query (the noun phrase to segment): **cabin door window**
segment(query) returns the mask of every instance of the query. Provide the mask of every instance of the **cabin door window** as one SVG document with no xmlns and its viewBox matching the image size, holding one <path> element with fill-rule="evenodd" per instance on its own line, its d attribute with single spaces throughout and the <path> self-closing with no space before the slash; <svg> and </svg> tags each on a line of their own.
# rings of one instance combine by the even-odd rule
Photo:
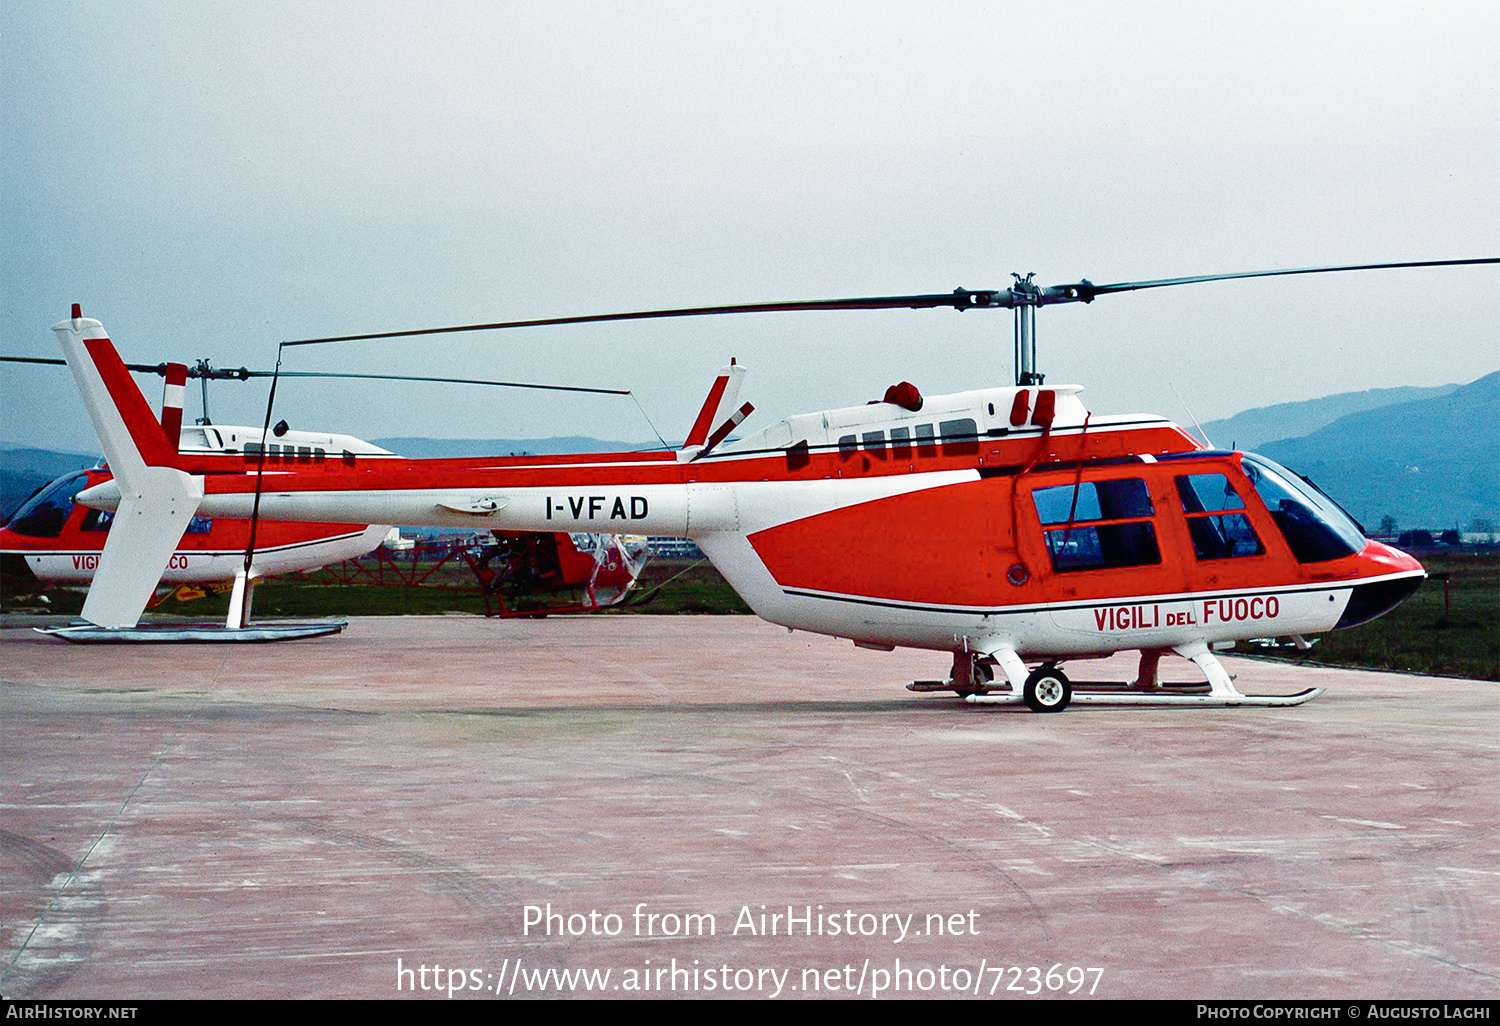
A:
<svg viewBox="0 0 1500 1026">
<path fill-rule="evenodd" d="M 1032 494 L 1054 571 L 1058 573 L 1155 565 L 1162 563 L 1153 522 L 1154 510 L 1147 484 L 1142 479 L 1091 481 L 1035 489 Z"/>
</svg>

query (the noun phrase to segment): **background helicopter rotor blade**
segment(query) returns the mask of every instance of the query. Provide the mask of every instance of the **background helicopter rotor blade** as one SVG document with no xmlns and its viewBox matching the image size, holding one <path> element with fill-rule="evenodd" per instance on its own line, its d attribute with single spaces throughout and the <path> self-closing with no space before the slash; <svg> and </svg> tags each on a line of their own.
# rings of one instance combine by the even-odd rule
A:
<svg viewBox="0 0 1500 1026">
<path fill-rule="evenodd" d="M 28 364 L 66 366 L 65 360 L 52 358 L 39 358 L 4 356 L 0 356 L 0 362 L 21 363 Z M 166 364 L 155 365 L 133 364 L 124 364 L 128 370 L 146 373 L 155 373 L 163 377 L 166 373 Z M 189 376 L 195 376 L 190 368 Z"/>
<path fill-rule="evenodd" d="M 462 378 L 329 372 L 293 371 L 282 370 L 278 375 L 282 378 L 334 378 L 463 384 L 541 390 L 627 396 L 632 394 L 629 390 L 576 386 L 569 386 Z M 277 372 L 269 371 L 245 371 L 246 377 L 272 377 Z"/>
<path fill-rule="evenodd" d="M 447 383 L 611 395 L 632 395 L 629 390 L 502 381 L 479 379 L 420 376 L 282 370 L 279 377 L 331 378 Z M 212 380 L 242 380 L 275 376 L 276 372 L 243 368 L 214 368 L 201 363 L 196 366 L 189 366 L 187 372 L 189 378 L 208 378 Z M 0 362 L 65 366 L 65 361 L 59 359 L 0 356 Z M 128 370 L 165 376 L 167 365 L 125 364 Z"/>
</svg>

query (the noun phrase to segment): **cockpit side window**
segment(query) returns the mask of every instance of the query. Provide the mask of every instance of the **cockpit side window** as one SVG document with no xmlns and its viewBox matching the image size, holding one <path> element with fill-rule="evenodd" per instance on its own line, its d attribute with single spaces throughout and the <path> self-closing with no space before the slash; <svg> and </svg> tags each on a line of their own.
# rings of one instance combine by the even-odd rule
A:
<svg viewBox="0 0 1500 1026">
<path fill-rule="evenodd" d="M 1265 551 L 1246 514 L 1226 512 L 1245 509 L 1243 501 L 1223 474 L 1195 474 L 1175 477 L 1175 481 L 1197 557 L 1200 561 L 1262 555 Z"/>
<path fill-rule="evenodd" d="M 35 495 L 22 506 L 6 526 L 10 530 L 20 535 L 39 538 L 55 538 L 59 536 L 74 507 L 74 496 L 86 487 L 88 473 L 81 471 L 58 480 Z"/>
<path fill-rule="evenodd" d="M 1291 472 L 1267 459 L 1247 455 L 1242 462 L 1243 470 L 1266 505 L 1272 518 L 1299 563 L 1312 563 L 1341 558 L 1358 552 L 1364 545 L 1364 535 L 1351 520 L 1328 499 L 1303 486 Z"/>
</svg>

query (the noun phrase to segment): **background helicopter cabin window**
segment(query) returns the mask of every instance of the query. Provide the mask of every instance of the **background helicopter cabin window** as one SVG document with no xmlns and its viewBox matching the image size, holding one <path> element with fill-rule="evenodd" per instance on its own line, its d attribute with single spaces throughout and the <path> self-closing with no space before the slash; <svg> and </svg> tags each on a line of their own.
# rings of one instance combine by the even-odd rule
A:
<svg viewBox="0 0 1500 1026">
<path fill-rule="evenodd" d="M 114 511 L 91 509 L 85 516 L 80 526 L 81 530 L 87 532 L 106 532 L 110 529 L 114 516 Z"/>
<path fill-rule="evenodd" d="M 978 431 L 976 422 L 971 417 L 939 422 L 939 431 L 942 441 L 942 451 L 945 456 L 978 455 Z"/>
<path fill-rule="evenodd" d="M 1219 474 L 1180 475 L 1174 479 L 1198 560 L 1208 560 L 1263 555 L 1265 550 L 1248 519 L 1243 513 L 1231 513 L 1225 511 L 1245 509 L 1243 501 L 1233 488 L 1225 475 Z"/>
<path fill-rule="evenodd" d="M 87 532 L 108 532 L 115 516 L 114 511 L 91 509 L 85 516 L 80 525 L 80 530 Z M 186 528 L 184 534 L 210 534 L 212 529 L 212 519 L 204 517 L 193 517 Z"/>
<path fill-rule="evenodd" d="M 18 509 L 6 527 L 14 533 L 28 537 L 45 538 L 58 538 L 74 506 L 74 496 L 87 486 L 87 472 L 80 471 L 39 490 Z"/>
<path fill-rule="evenodd" d="M 1037 488 L 1032 493 L 1055 573 L 1160 564 L 1161 560 L 1151 517 L 1155 514 L 1146 484 L 1142 479 L 1119 479 Z"/>
</svg>

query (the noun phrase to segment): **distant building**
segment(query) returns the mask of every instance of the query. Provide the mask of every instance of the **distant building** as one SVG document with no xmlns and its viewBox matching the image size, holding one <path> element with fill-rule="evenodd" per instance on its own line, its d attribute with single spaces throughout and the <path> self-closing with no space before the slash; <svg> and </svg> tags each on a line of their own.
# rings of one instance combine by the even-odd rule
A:
<svg viewBox="0 0 1500 1026">
<path fill-rule="evenodd" d="M 652 536 L 648 538 L 648 546 L 654 557 L 661 558 L 677 558 L 700 559 L 705 558 L 701 550 L 693 541 L 683 538 Z"/>
</svg>

